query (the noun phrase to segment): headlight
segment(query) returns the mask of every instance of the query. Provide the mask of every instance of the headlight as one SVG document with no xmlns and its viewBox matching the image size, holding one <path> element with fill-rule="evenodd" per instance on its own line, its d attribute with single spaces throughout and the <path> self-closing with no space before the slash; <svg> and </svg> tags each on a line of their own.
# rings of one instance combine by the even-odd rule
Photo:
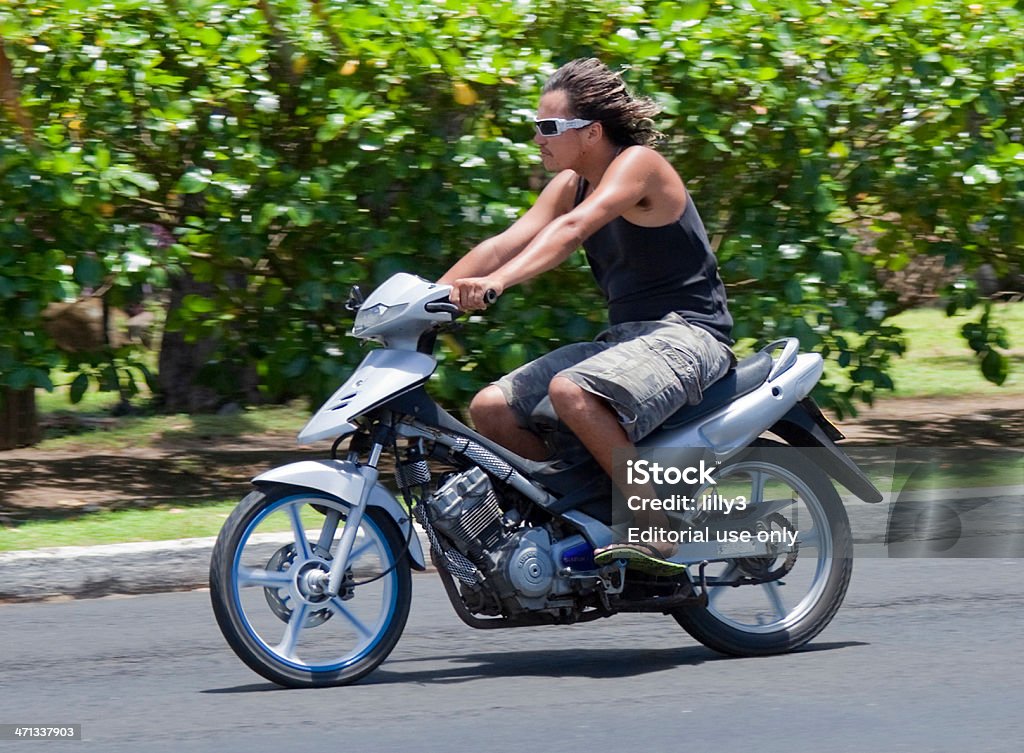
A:
<svg viewBox="0 0 1024 753">
<path fill-rule="evenodd" d="M 353 330 L 353 335 L 358 335 L 369 329 L 376 327 L 396 318 L 407 308 L 409 304 L 403 304 L 395 306 L 388 306 L 384 304 L 377 304 L 368 308 L 361 308 L 355 319 Z"/>
</svg>

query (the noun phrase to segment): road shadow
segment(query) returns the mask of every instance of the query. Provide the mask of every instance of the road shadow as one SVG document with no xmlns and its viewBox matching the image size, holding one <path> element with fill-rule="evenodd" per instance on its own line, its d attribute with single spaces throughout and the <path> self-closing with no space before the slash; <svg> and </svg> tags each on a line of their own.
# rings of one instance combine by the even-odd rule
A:
<svg viewBox="0 0 1024 753">
<path fill-rule="evenodd" d="M 575 678 L 601 680 L 628 678 L 685 667 L 694 667 L 713 662 L 751 660 L 724 656 L 701 646 L 689 646 L 682 648 L 650 649 L 613 648 L 593 649 L 586 648 L 534 651 L 490 652 L 417 657 L 389 661 L 356 685 L 365 686 L 413 683 L 447 685 L 497 678 Z M 257 693 L 280 689 L 277 685 L 256 683 L 228 688 L 218 688 L 199 691 L 205 694 Z M 869 645 L 858 641 L 816 643 L 793 653 L 806 653 L 836 650 Z M 394 668 L 405 664 L 421 664 L 426 662 L 449 662 L 456 666 L 404 671 Z M 755 657 L 759 659 L 770 659 L 778 657 Z"/>
<path fill-rule="evenodd" d="M 216 688 L 201 690 L 201 694 L 217 695 L 226 694 L 243 694 L 295 690 L 295 689 L 286 688 L 269 682 L 264 683 L 256 683 L 225 688 Z"/>
<path fill-rule="evenodd" d="M 850 443 L 880 445 L 898 445 L 940 447 L 1024 447 L 1024 412 L 1015 406 L 997 407 L 980 404 L 976 414 L 942 413 L 941 402 L 936 401 L 933 411 L 926 405 L 921 406 L 930 412 L 911 418 L 884 416 L 884 404 L 880 402 L 871 415 L 859 417 L 849 432 L 854 438 Z M 843 423 L 839 422 L 839 429 L 843 430 Z"/>
</svg>

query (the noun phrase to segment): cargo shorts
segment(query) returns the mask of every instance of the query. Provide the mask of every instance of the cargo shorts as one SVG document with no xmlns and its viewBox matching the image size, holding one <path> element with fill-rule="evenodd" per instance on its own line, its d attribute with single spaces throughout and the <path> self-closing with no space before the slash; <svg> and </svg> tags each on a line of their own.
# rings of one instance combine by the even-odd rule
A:
<svg viewBox="0 0 1024 753">
<path fill-rule="evenodd" d="M 725 374 L 737 362 L 731 349 L 702 328 L 689 323 L 678 314 L 672 313 L 659 320 L 616 324 L 599 334 L 594 341 L 566 345 L 520 367 L 494 383 L 502 392 L 522 428 L 530 428 L 529 416 L 547 396 L 550 382 L 556 376 L 566 377 L 583 389 L 609 401 L 631 442 L 639 441 L 684 406 L 700 403 L 706 388 Z"/>
</svg>

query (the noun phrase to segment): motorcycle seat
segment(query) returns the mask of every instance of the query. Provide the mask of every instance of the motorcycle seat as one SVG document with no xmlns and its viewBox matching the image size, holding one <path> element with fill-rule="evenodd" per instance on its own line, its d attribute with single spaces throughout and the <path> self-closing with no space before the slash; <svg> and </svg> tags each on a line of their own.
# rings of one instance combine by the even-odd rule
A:
<svg viewBox="0 0 1024 753">
<path fill-rule="evenodd" d="M 700 403 L 684 406 L 671 416 L 660 426 L 658 430 L 671 430 L 701 418 L 760 387 L 767 379 L 774 362 L 770 354 L 766 352 L 759 352 L 738 362 L 736 366 L 706 389 Z"/>
</svg>

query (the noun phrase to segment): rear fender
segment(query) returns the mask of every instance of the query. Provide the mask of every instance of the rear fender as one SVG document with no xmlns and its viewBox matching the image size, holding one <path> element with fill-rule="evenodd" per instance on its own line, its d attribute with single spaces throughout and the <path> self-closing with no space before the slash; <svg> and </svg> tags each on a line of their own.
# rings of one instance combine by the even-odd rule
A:
<svg viewBox="0 0 1024 753">
<path fill-rule="evenodd" d="M 815 455 L 815 460 L 820 460 L 822 469 L 860 499 L 870 503 L 882 502 L 883 496 L 871 481 L 841 449 L 832 440 L 843 436 L 829 423 L 812 400 L 808 397 L 793 407 L 777 422 L 769 430 L 794 447 L 820 447 L 829 451 Z"/>
<path fill-rule="evenodd" d="M 348 461 L 322 459 L 300 461 L 273 469 L 254 478 L 252 483 L 258 487 L 270 484 L 284 484 L 322 491 L 350 505 L 357 504 L 367 483 L 364 467 Z M 413 567 L 418 570 L 426 570 L 424 554 L 417 535 L 409 532 L 412 525 L 411 517 L 384 486 L 374 482 L 368 497 L 368 505 L 382 508 L 393 518 L 403 537 L 409 541 L 409 549 Z"/>
</svg>

